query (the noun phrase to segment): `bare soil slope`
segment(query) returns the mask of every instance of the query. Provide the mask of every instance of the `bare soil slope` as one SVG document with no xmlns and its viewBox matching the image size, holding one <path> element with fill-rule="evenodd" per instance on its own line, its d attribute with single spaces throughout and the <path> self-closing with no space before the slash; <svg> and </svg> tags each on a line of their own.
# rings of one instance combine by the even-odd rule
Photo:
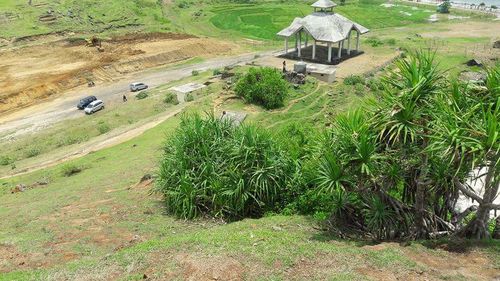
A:
<svg viewBox="0 0 500 281">
<path fill-rule="evenodd" d="M 0 95 L 0 113 L 28 106 L 39 100 L 52 96 L 56 96 L 66 90 L 85 84 L 90 81 L 97 83 L 104 81 L 111 81 L 124 74 L 165 64 L 173 63 L 195 57 L 204 57 L 228 53 L 237 46 L 210 39 L 177 34 L 146 34 L 144 35 L 131 35 L 103 41 L 101 51 L 95 47 L 89 47 L 85 40 L 72 41 L 62 40 L 19 48 L 13 48 L 0 53 L 0 87 L 2 91 Z"/>
</svg>

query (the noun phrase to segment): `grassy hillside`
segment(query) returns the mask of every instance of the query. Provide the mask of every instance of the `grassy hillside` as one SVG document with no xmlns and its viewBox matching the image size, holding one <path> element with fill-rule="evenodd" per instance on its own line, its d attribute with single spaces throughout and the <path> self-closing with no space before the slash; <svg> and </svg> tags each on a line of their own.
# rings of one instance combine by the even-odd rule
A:
<svg viewBox="0 0 500 281">
<path fill-rule="evenodd" d="M 11 0 L 0 1 L 0 37 L 8 38 L 67 31 L 76 32 L 85 32 L 98 33 L 107 31 L 140 29 L 148 31 L 169 31 L 171 25 L 169 20 L 163 16 L 161 1 L 151 0 L 126 0 L 114 1 L 80 0 L 33 0 L 32 5 L 28 5 L 28 0 L 23 1 Z"/>
<path fill-rule="evenodd" d="M 403 247 L 395 243 L 373 245 L 368 241 L 337 240 L 328 235 L 314 218 L 301 216 L 272 216 L 259 219 L 248 219 L 230 224 L 204 219 L 187 222 L 165 215 L 160 198 L 150 194 L 150 182 L 137 183 L 142 176 L 155 170 L 164 140 L 179 124 L 179 115 L 136 138 L 121 144 L 60 165 L 21 176 L 0 181 L 0 256 L 5 257 L 0 264 L 0 280 L 141 280 L 146 277 L 151 279 L 202 280 L 209 278 L 225 279 L 231 276 L 236 280 L 366 280 L 396 278 L 404 279 L 453 280 L 479 279 L 482 271 L 493 272 L 499 268 L 498 243 L 488 243 L 486 249 L 465 243 L 458 246 L 465 252 L 459 255 L 440 249 L 449 247 L 447 240 L 437 245 L 419 242 Z M 285 125 L 296 122 L 322 126 L 325 115 L 359 104 L 366 96 L 352 91 L 355 87 L 344 85 L 329 86 L 310 81 L 304 87 L 292 92 L 283 109 L 271 112 L 245 104 L 239 99 L 229 99 L 223 107 L 234 110 L 243 109 L 250 113 L 249 120 L 271 128 L 276 132 Z M 195 100 L 186 110 L 190 112 L 208 111 L 228 97 L 215 92 Z M 33 184 L 33 188 L 21 193 L 10 194 L 9 189 L 18 183 Z M 82 170 L 69 176 L 67 171 L 76 168 Z M 436 264 L 442 264 L 446 269 L 436 269 Z M 44 181 L 47 185 L 36 185 Z"/>
<path fill-rule="evenodd" d="M 230 38 L 276 39 L 275 33 L 285 27 L 296 17 L 304 16 L 312 12 L 310 5 L 313 1 L 268 1 L 258 0 L 250 2 L 244 1 L 208 1 L 180 0 L 168 1 L 146 0 L 101 1 L 93 0 L 33 0 L 32 5 L 28 5 L 28 0 L 22 1 L 6 0 L 0 2 L 0 38 L 20 37 L 54 32 L 105 33 L 140 31 L 150 32 L 155 31 L 174 31 L 206 36 Z M 347 5 L 335 7 L 336 11 L 371 29 L 400 26 L 417 23 L 424 23 L 435 12 L 432 6 L 414 6 L 401 2 L 389 7 L 380 6 L 386 2 L 382 0 L 361 0 L 359 1 L 347 1 Z M 454 11 L 453 14 L 482 17 L 476 14 Z M 444 16 L 442 20 L 447 20 Z"/>
</svg>

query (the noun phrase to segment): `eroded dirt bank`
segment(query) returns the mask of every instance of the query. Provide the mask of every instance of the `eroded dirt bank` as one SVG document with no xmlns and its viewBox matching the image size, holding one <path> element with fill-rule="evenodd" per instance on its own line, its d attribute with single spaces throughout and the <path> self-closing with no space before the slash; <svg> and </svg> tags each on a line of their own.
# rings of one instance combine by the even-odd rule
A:
<svg viewBox="0 0 500 281">
<path fill-rule="evenodd" d="M 93 46 L 84 40 L 73 40 L 65 39 L 17 48 L 4 49 L 0 54 L 0 87 L 2 91 L 0 95 L 0 114 L 34 104 L 39 100 L 57 96 L 65 91 L 81 85 L 85 85 L 90 81 L 97 83 L 115 80 L 124 74 L 166 64 L 173 63 L 195 57 L 206 57 L 231 53 L 238 47 L 232 44 L 211 39 L 181 34 L 136 34 L 123 36 L 101 41 L 101 48 Z"/>
</svg>

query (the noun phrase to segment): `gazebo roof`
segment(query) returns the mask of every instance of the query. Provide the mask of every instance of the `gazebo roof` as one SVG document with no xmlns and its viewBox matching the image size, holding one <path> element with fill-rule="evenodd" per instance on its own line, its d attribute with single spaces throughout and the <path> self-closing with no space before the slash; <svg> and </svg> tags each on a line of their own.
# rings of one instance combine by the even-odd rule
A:
<svg viewBox="0 0 500 281">
<path fill-rule="evenodd" d="M 330 42 L 338 42 L 347 38 L 350 31 L 354 29 L 363 34 L 368 32 L 370 30 L 336 13 L 316 12 L 303 18 L 295 18 L 290 26 L 277 33 L 278 36 L 289 37 L 304 29 L 317 41 Z"/>
<path fill-rule="evenodd" d="M 335 3 L 329 0 L 318 0 L 318 1 L 312 4 L 311 6 L 315 8 L 319 8 L 323 9 L 332 8 L 338 5 L 335 4 Z"/>
</svg>

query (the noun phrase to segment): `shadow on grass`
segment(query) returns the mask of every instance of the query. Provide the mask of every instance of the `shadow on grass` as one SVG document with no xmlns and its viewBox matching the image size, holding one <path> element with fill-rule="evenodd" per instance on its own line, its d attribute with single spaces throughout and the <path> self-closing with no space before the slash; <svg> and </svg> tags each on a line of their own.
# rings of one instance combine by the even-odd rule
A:
<svg viewBox="0 0 500 281">
<path fill-rule="evenodd" d="M 325 225 L 310 217 L 310 221 L 317 224 L 317 228 L 318 232 L 312 235 L 311 240 L 322 242 L 334 242 L 351 243 L 357 247 L 372 246 L 384 243 L 398 243 L 402 247 L 406 247 L 416 243 L 429 249 L 436 250 L 438 249 L 454 253 L 467 253 L 475 249 L 486 249 L 498 252 L 500 252 L 500 240 L 495 240 L 491 239 L 487 240 L 475 240 L 459 238 L 454 236 L 450 236 L 438 239 L 420 240 L 397 239 L 387 240 L 376 240 L 359 231 L 347 228 L 341 229 L 336 228 L 335 231 L 328 229 Z M 342 233 L 347 234 L 346 237 L 341 237 L 335 233 Z"/>
</svg>

